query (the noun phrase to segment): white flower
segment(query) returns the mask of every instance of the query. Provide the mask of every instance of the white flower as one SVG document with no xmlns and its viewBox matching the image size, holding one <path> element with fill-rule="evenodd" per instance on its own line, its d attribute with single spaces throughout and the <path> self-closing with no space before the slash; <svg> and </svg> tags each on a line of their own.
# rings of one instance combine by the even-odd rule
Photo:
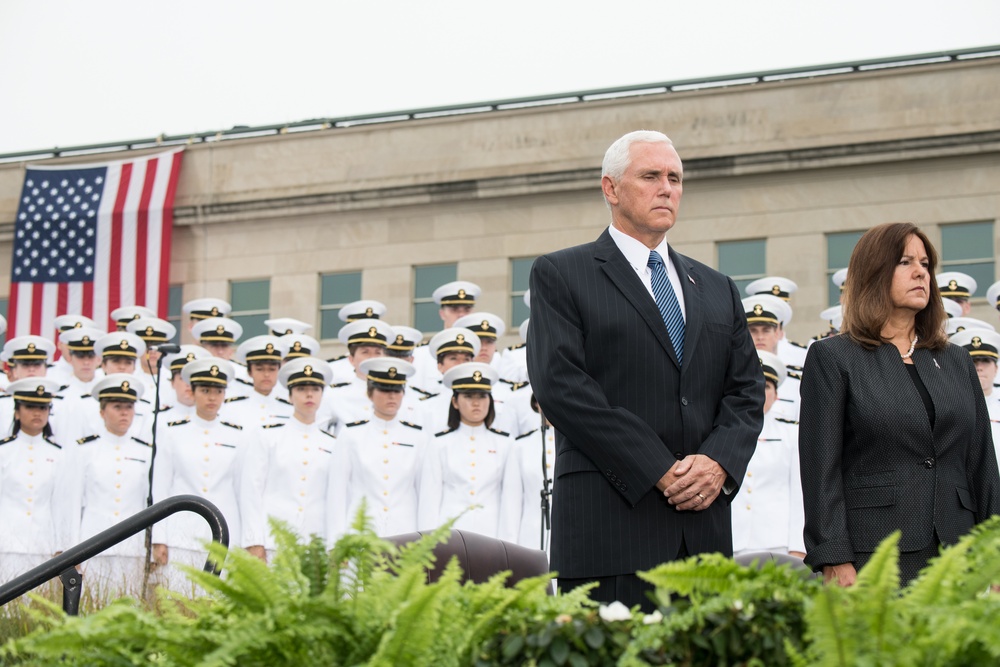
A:
<svg viewBox="0 0 1000 667">
<path fill-rule="evenodd" d="M 657 610 L 650 614 L 644 615 L 643 622 L 645 625 L 649 625 L 661 623 L 663 621 L 663 617 L 661 613 Z"/>
<path fill-rule="evenodd" d="M 619 601 L 615 601 L 609 605 L 600 605 L 599 610 L 599 615 L 601 619 L 607 622 L 622 621 L 626 621 L 631 620 L 632 616 L 629 608 Z"/>
<path fill-rule="evenodd" d="M 737 611 L 741 611 L 743 608 L 743 604 L 741 600 L 738 599 L 733 602 L 733 608 Z"/>
</svg>

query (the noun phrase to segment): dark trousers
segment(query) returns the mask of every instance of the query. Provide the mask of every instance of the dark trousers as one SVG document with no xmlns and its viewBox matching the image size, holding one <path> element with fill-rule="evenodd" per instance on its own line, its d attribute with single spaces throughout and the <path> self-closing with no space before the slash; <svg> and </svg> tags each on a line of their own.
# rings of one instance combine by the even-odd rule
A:
<svg viewBox="0 0 1000 667">
<path fill-rule="evenodd" d="M 558 585 L 561 591 L 567 592 L 582 585 L 597 582 L 598 586 L 590 591 L 590 599 L 606 604 L 619 600 L 629 608 L 639 604 L 641 612 L 650 613 L 656 609 L 656 605 L 650 597 L 655 587 L 647 581 L 641 579 L 634 573 L 629 573 L 602 577 L 580 578 L 558 578 Z M 682 540 L 679 552 L 674 560 L 682 560 L 689 556 L 686 546 Z"/>
</svg>

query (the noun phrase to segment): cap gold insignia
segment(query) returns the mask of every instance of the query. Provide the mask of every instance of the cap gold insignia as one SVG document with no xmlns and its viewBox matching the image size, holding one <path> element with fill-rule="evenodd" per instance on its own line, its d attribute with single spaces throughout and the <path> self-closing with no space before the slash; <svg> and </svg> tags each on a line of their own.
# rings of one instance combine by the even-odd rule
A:
<svg viewBox="0 0 1000 667">
<path fill-rule="evenodd" d="M 141 318 L 141 314 L 139 313 L 135 313 L 132 317 L 131 319 L 134 320 L 140 319 Z"/>
<path fill-rule="evenodd" d="M 214 316 L 218 316 L 219 314 L 219 310 L 217 306 L 213 306 L 211 310 L 211 315 Z"/>
<path fill-rule="evenodd" d="M 268 343 L 265 348 L 265 352 L 271 355 L 274 351 L 274 346 L 272 343 Z"/>
<path fill-rule="evenodd" d="M 121 390 L 124 392 L 128 392 L 130 388 L 130 383 L 127 381 L 123 381 L 121 385 Z"/>
<path fill-rule="evenodd" d="M 971 342 L 973 347 L 976 348 L 980 348 L 982 345 L 982 341 L 980 337 L 976 336 L 977 337 L 973 337 Z"/>
<path fill-rule="evenodd" d="M 293 345 L 293 350 L 297 352 L 302 350 L 302 345 L 300 341 L 296 341 Z"/>
<path fill-rule="evenodd" d="M 957 326 L 956 332 L 961 332 L 965 330 L 965 327 L 963 326 L 959 326 L 958 328 Z"/>
<path fill-rule="evenodd" d="M 462 299 L 466 298 L 466 292 L 463 288 L 458 291 L 458 297 Z"/>
<path fill-rule="evenodd" d="M 395 378 L 397 374 L 397 369 L 394 367 L 390 367 L 388 370 L 388 377 L 391 379 Z"/>
<path fill-rule="evenodd" d="M 953 279 L 949 281 L 948 286 L 949 290 L 956 290 L 958 286 L 957 281 Z"/>
<path fill-rule="evenodd" d="M 491 327 L 489 321 L 484 319 L 481 323 L 481 327 L 483 330 L 487 330 Z"/>
<path fill-rule="evenodd" d="M 776 295 L 780 295 L 781 291 L 780 285 L 774 285 L 771 290 L 772 294 Z"/>
<path fill-rule="evenodd" d="M 761 304 L 758 304 L 754 305 L 753 310 L 754 315 L 760 316 L 763 312 L 763 308 Z"/>
<path fill-rule="evenodd" d="M 474 381 L 478 382 L 482 380 L 482 372 L 478 370 L 474 372 L 472 377 Z"/>
<path fill-rule="evenodd" d="M 121 340 L 119 345 L 120 349 L 125 350 L 127 350 L 129 346 L 129 343 L 127 339 L 122 339 L 124 340 Z"/>
<path fill-rule="evenodd" d="M 86 335 L 82 338 L 81 343 L 86 346 L 91 344 L 90 336 Z"/>
<path fill-rule="evenodd" d="M 43 385 L 39 385 L 36 390 L 36 393 L 40 396 L 44 395 L 45 391 L 45 387 Z"/>
<path fill-rule="evenodd" d="M 33 343 L 29 343 L 27 347 L 27 351 L 30 353 L 34 353 L 37 349 L 35 344 Z"/>
<path fill-rule="evenodd" d="M 293 330 L 289 328 L 290 329 L 286 329 L 285 334 L 285 335 L 289 335 L 293 333 Z"/>
<path fill-rule="evenodd" d="M 313 373 L 313 369 L 311 365 L 308 365 L 304 367 L 303 372 L 306 376 L 311 376 Z"/>
<path fill-rule="evenodd" d="M 373 313 L 373 309 L 371 307 L 367 307 L 369 308 L 366 308 L 365 313 L 366 317 L 372 317 Z"/>
<path fill-rule="evenodd" d="M 395 341 L 396 346 L 397 345 L 401 345 L 405 342 L 404 339 L 403 335 L 399 334 L 397 334 Z"/>
<path fill-rule="evenodd" d="M 464 334 L 458 334 L 456 337 L 456 343 L 461 344 L 465 343 L 465 339 Z"/>
<path fill-rule="evenodd" d="M 73 325 L 73 328 L 81 328 L 83 325 L 83 323 L 79 321 Z"/>
<path fill-rule="evenodd" d="M 154 331 L 152 326 L 147 326 L 145 330 L 145 335 L 150 336 L 154 335 Z"/>
<path fill-rule="evenodd" d="M 225 333 L 225 329 L 224 325 L 218 325 L 216 328 L 216 333 L 220 335 L 224 334 Z"/>
<path fill-rule="evenodd" d="M 190 362 L 194 360 L 196 355 L 192 352 L 189 352 L 186 357 L 187 362 Z"/>
<path fill-rule="evenodd" d="M 217 365 L 213 365 L 210 370 L 210 375 L 214 377 L 219 375 L 219 368 Z"/>
<path fill-rule="evenodd" d="M 371 337 L 375 337 L 377 334 L 377 328 L 373 326 L 368 329 L 368 335 Z"/>
</svg>

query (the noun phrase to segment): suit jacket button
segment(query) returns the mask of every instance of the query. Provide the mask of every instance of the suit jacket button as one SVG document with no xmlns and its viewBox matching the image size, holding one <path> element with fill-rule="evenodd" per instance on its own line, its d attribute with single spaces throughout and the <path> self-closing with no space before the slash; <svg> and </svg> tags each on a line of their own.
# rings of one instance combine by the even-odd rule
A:
<svg viewBox="0 0 1000 667">
<path fill-rule="evenodd" d="M 688 400 L 685 398 L 687 397 L 682 397 L 680 401 L 683 407 L 688 405 Z"/>
<path fill-rule="evenodd" d="M 622 485 L 621 483 L 621 491 L 624 492 L 627 490 L 627 485 L 623 483 Z"/>
<path fill-rule="evenodd" d="M 675 451 L 674 454 L 675 458 L 679 459 L 679 460 L 684 458 L 683 452 L 679 451 Z"/>
<path fill-rule="evenodd" d="M 924 466 L 929 469 L 930 469 L 934 468 L 935 464 L 935 459 L 931 457 L 930 457 L 924 460 Z"/>
</svg>

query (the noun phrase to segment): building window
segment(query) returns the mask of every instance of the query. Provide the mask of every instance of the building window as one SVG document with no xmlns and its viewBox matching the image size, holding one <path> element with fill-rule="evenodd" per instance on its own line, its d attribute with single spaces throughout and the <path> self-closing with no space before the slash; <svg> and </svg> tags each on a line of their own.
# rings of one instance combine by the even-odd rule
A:
<svg viewBox="0 0 1000 667">
<path fill-rule="evenodd" d="M 230 303 L 233 307 L 231 318 L 238 322 L 243 328 L 243 340 L 254 336 L 268 334 L 268 329 L 264 323 L 270 316 L 270 282 L 267 278 L 263 280 L 236 281 L 230 282 Z"/>
<path fill-rule="evenodd" d="M 828 257 L 826 274 L 828 291 L 828 305 L 833 306 L 840 303 L 841 289 L 832 283 L 833 274 L 839 270 L 847 267 L 852 253 L 857 242 L 865 232 L 865 230 L 827 234 L 827 253 Z"/>
<path fill-rule="evenodd" d="M 414 267 L 414 273 L 413 326 L 425 334 L 440 331 L 442 326 L 442 322 L 438 313 L 439 308 L 432 298 L 434 290 L 444 284 L 457 280 L 457 264 L 442 264 Z"/>
<path fill-rule="evenodd" d="M 508 320 L 510 327 L 515 328 L 519 327 L 521 322 L 529 317 L 529 309 L 524 302 L 524 294 L 528 291 L 530 270 L 535 258 L 519 258 L 511 260 L 511 300 L 510 316 Z"/>
<path fill-rule="evenodd" d="M 749 283 L 766 275 L 766 240 L 761 239 L 718 243 L 718 270 L 734 280 L 741 296 L 745 296 L 745 288 Z"/>
<path fill-rule="evenodd" d="M 977 289 L 972 297 L 983 297 L 990 286 L 995 280 L 994 235 L 993 222 L 976 222 L 974 223 L 950 224 L 941 226 L 941 260 L 937 272 L 955 271 L 967 274 L 977 281 Z"/>
<path fill-rule="evenodd" d="M 171 285 L 168 289 L 168 303 L 166 320 L 170 323 L 180 332 L 185 328 L 182 323 L 183 285 Z M 175 336 L 173 340 L 177 340 L 179 336 Z"/>
<path fill-rule="evenodd" d="M 320 276 L 320 339 L 336 339 L 340 329 L 344 324 L 338 317 L 338 310 L 347 304 L 361 299 L 362 272 L 324 274 Z"/>
</svg>

